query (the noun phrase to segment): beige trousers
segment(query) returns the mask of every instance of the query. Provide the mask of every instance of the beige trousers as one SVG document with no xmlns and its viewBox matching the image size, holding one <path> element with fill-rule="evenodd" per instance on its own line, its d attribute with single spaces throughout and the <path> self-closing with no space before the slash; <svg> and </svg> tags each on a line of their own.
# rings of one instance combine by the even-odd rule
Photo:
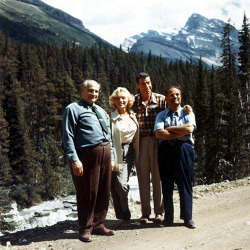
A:
<svg viewBox="0 0 250 250">
<path fill-rule="evenodd" d="M 142 215 L 144 216 L 148 216 L 151 214 L 150 197 L 150 173 L 151 177 L 153 189 L 154 211 L 155 214 L 162 214 L 163 212 L 162 194 L 161 187 L 160 176 L 158 166 L 158 142 L 154 135 L 147 137 L 140 137 L 139 156 L 139 162 L 136 167 L 138 179 L 140 195 Z"/>
</svg>

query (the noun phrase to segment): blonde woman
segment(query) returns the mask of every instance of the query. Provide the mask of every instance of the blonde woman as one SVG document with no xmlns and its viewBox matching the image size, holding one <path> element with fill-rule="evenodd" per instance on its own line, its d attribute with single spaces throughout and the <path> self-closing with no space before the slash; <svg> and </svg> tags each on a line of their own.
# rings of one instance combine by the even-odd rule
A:
<svg viewBox="0 0 250 250">
<path fill-rule="evenodd" d="M 126 88 L 118 87 L 112 94 L 109 99 L 110 105 L 111 107 L 115 108 L 115 111 L 111 113 L 111 130 L 114 152 L 115 159 L 112 163 L 112 169 L 111 192 L 113 200 L 116 217 L 123 220 L 122 225 L 126 226 L 130 224 L 131 214 L 128 205 L 128 197 L 129 187 L 128 182 L 129 176 L 133 163 L 137 164 L 139 157 L 139 126 L 135 115 L 130 109 L 134 102 L 134 98 Z"/>
</svg>

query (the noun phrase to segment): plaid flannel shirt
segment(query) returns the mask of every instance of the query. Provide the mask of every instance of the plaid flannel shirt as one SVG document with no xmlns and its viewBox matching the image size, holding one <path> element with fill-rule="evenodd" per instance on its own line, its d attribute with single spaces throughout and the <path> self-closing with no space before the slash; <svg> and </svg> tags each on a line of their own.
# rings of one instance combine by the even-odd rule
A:
<svg viewBox="0 0 250 250">
<path fill-rule="evenodd" d="M 140 94 L 135 95 L 135 101 L 132 108 L 135 113 L 139 124 L 140 130 L 140 135 L 143 136 L 150 136 L 154 135 L 154 125 L 157 114 L 162 111 L 166 109 L 166 107 L 165 96 L 156 93 L 152 93 L 151 98 L 148 104 L 149 105 L 145 105 L 142 99 Z"/>
</svg>

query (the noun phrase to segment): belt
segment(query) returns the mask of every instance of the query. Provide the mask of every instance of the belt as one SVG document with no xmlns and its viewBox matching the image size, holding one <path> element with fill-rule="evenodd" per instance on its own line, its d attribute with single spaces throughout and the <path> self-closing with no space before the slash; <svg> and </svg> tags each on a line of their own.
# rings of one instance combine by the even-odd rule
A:
<svg viewBox="0 0 250 250">
<path fill-rule="evenodd" d="M 150 134 L 146 135 L 139 135 L 142 137 L 152 137 L 156 135 L 153 134 Z"/>
<path fill-rule="evenodd" d="M 192 147 L 193 145 L 190 141 L 186 141 L 175 139 L 171 140 L 164 140 L 159 143 L 162 144 L 166 144 L 174 146 L 176 145 L 176 146 L 180 145 L 184 143 L 187 143 L 191 145 Z"/>
<path fill-rule="evenodd" d="M 121 146 L 124 147 L 124 146 L 132 144 L 133 143 L 122 143 Z"/>
<path fill-rule="evenodd" d="M 105 141 L 101 143 L 96 146 L 105 146 L 110 144 L 110 142 L 109 141 Z"/>
<path fill-rule="evenodd" d="M 110 144 L 109 141 L 103 141 L 105 142 L 101 142 L 101 143 L 90 146 L 84 147 L 77 149 L 77 151 L 82 151 L 92 149 L 98 146 L 106 146 Z"/>
</svg>

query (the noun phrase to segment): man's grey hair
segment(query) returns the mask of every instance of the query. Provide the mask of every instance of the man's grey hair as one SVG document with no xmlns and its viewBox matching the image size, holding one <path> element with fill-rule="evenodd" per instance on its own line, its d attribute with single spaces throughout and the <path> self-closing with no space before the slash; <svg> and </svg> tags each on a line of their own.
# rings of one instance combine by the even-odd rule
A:
<svg viewBox="0 0 250 250">
<path fill-rule="evenodd" d="M 86 80 L 82 83 L 81 88 L 86 88 L 88 85 L 88 83 L 97 84 L 99 87 L 100 89 L 100 84 L 94 80 Z"/>
</svg>

